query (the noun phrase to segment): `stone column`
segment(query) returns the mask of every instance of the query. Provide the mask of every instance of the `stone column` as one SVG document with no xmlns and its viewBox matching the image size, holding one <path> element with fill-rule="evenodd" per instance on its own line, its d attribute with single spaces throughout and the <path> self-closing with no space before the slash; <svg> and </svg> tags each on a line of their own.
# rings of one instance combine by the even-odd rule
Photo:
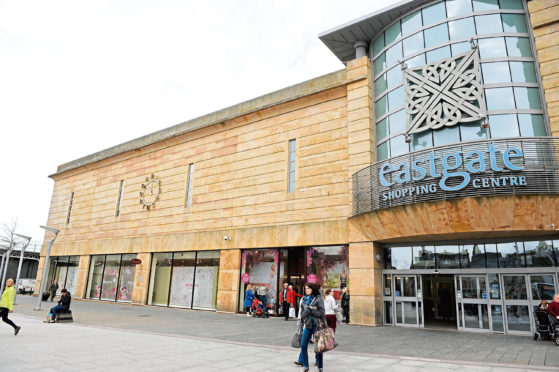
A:
<svg viewBox="0 0 559 372">
<path fill-rule="evenodd" d="M 230 312 L 236 313 L 238 309 L 239 287 L 240 279 L 241 253 L 241 249 L 233 249 L 229 250 L 221 250 L 220 257 L 219 277 L 218 282 L 217 307 L 217 311 Z"/>
<path fill-rule="evenodd" d="M 45 256 L 40 256 L 39 260 L 37 273 L 33 296 L 39 294 L 39 292 L 41 284 L 42 274 L 44 269 L 45 263 Z M 44 290 L 48 290 L 48 288 L 44 288 Z"/>
<path fill-rule="evenodd" d="M 134 286 L 132 294 L 132 303 L 137 304 L 141 304 L 143 305 L 147 303 L 147 298 L 149 290 L 149 279 L 151 263 L 152 253 L 138 253 L 137 258 L 141 260 L 141 264 L 136 265 L 135 269 L 134 282 Z"/>
<path fill-rule="evenodd" d="M 74 292 L 76 293 L 71 294 L 73 297 L 82 299 L 87 297 L 87 284 L 88 278 L 91 259 L 91 255 L 85 255 L 80 257 L 78 269 L 76 286 Z"/>
</svg>

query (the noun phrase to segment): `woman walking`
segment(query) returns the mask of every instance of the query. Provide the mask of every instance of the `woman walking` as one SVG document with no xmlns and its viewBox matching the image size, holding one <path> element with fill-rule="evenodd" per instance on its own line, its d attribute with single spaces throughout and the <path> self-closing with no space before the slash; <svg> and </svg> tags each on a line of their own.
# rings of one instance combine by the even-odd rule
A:
<svg viewBox="0 0 559 372">
<path fill-rule="evenodd" d="M 16 326 L 8 317 L 8 313 L 12 312 L 15 295 L 14 282 L 11 278 L 6 281 L 6 288 L 4 291 L 0 300 L 0 316 L 4 322 L 8 324 L 13 327 L 14 331 L 14 335 L 18 334 L 21 328 L 20 326 Z"/>
<path fill-rule="evenodd" d="M 349 289 L 348 287 L 344 287 L 343 292 L 341 299 L 341 304 L 345 318 L 345 323 L 348 324 L 350 319 L 349 316 L 350 296 Z"/>
<path fill-rule="evenodd" d="M 332 291 L 329 287 L 325 292 L 324 304 L 325 306 L 325 314 L 327 322 L 328 327 L 333 329 L 334 333 L 336 330 L 336 318 L 335 313 L 337 309 L 337 305 L 335 300 L 331 293 Z"/>
<path fill-rule="evenodd" d="M 248 283 L 245 295 L 244 304 L 245 311 L 247 314 L 247 316 L 250 316 L 250 314 L 252 303 L 255 298 L 253 293 L 252 290 L 252 285 Z"/>
<path fill-rule="evenodd" d="M 314 284 L 307 283 L 305 286 L 305 295 L 301 301 L 300 315 L 300 319 L 303 329 L 301 340 L 301 349 L 298 361 L 294 363 L 304 367 L 303 372 L 309 372 L 308 350 L 308 346 L 312 336 L 315 332 L 320 321 L 324 318 L 325 312 L 324 301 L 320 296 L 319 287 Z M 315 354 L 316 363 L 319 372 L 323 372 L 323 354 Z"/>
</svg>

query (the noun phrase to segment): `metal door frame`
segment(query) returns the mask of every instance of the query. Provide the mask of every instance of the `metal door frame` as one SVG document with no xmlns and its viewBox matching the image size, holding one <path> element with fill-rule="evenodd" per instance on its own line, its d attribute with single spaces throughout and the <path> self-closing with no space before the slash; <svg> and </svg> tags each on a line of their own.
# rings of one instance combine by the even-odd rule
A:
<svg viewBox="0 0 559 372">
<path fill-rule="evenodd" d="M 422 277 L 418 274 L 393 274 L 391 278 L 392 300 L 392 305 L 393 325 L 396 326 L 419 328 L 423 328 L 424 326 L 422 286 Z M 402 303 L 411 302 L 416 304 L 416 324 L 397 323 L 397 304 L 398 302 Z M 409 296 L 396 296 L 396 278 L 410 277 L 414 277 L 415 281 L 415 297 Z M 405 322 L 404 314 L 402 314 L 402 320 Z"/>
<path fill-rule="evenodd" d="M 483 274 L 470 274 L 464 275 L 458 274 L 454 276 L 455 281 L 457 325 L 458 330 L 463 331 L 471 332 L 488 333 L 492 332 L 492 317 L 489 296 L 488 277 L 487 272 Z M 465 326 L 464 309 L 464 304 L 470 304 L 485 305 L 488 317 L 488 328 L 470 328 Z M 476 299 L 464 299 L 463 295 L 462 278 L 479 278 L 481 277 L 485 278 L 485 290 L 480 288 L 482 298 Z M 483 300 L 483 294 L 485 292 L 486 298 Z"/>
<path fill-rule="evenodd" d="M 504 328 L 505 334 L 518 335 L 532 335 L 534 328 L 534 323 L 533 312 L 531 308 L 531 288 L 529 285 L 529 273 L 503 273 L 499 275 L 499 280 L 501 288 L 501 292 L 503 317 Z M 514 306 L 528 306 L 528 311 L 530 327 L 529 331 L 525 331 L 509 330 L 508 326 L 508 322 L 507 305 Z M 525 287 L 526 285 L 527 298 L 524 300 L 506 300 L 506 294 L 504 284 L 504 276 L 515 276 L 524 277 Z"/>
</svg>

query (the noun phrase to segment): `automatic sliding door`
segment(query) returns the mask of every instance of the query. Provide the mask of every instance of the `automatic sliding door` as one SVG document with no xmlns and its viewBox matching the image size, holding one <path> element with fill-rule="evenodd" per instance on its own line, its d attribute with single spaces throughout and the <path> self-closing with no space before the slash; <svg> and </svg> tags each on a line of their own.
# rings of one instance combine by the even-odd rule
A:
<svg viewBox="0 0 559 372">
<path fill-rule="evenodd" d="M 506 274 L 501 276 L 504 299 L 505 328 L 507 333 L 529 334 L 531 330 L 530 302 L 528 297 L 527 282 L 527 275 L 510 275 Z"/>
<path fill-rule="evenodd" d="M 422 298 L 421 280 L 420 276 L 407 276 L 395 275 L 393 283 L 394 287 L 393 291 L 394 297 L 394 310 L 395 314 L 394 319 L 396 325 L 404 326 L 423 327 Z"/>
<path fill-rule="evenodd" d="M 478 275 L 476 276 L 457 276 L 456 284 L 457 292 L 456 296 L 458 311 L 458 328 L 462 330 L 477 331 L 490 331 L 489 317 L 487 281 L 485 275 Z"/>
</svg>

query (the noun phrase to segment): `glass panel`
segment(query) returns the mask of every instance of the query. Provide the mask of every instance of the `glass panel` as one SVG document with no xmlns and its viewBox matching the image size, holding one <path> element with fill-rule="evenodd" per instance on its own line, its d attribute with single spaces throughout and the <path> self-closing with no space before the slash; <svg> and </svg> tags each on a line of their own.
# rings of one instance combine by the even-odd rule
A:
<svg viewBox="0 0 559 372">
<path fill-rule="evenodd" d="M 443 24 L 424 30 L 425 47 L 428 48 L 447 42 L 449 39 L 447 25 L 448 24 L 444 23 Z"/>
<path fill-rule="evenodd" d="M 483 299 L 482 293 L 485 293 L 486 289 L 485 277 L 461 277 L 462 285 L 462 295 L 464 299 Z"/>
<path fill-rule="evenodd" d="M 389 116 L 389 120 L 390 134 L 395 134 L 400 132 L 404 130 L 406 126 L 405 111 L 406 110 L 401 110 Z M 400 91 L 400 87 L 398 90 L 402 96 L 403 98 L 403 86 Z M 389 102 L 391 98 L 389 96 Z"/>
<path fill-rule="evenodd" d="M 386 53 L 382 53 L 374 62 L 373 65 L 375 77 L 377 75 L 386 68 Z"/>
<path fill-rule="evenodd" d="M 554 283 L 552 273 L 547 275 L 530 275 L 530 281 L 532 297 L 532 300 L 540 301 L 543 300 L 552 300 L 555 293 Z"/>
<path fill-rule="evenodd" d="M 384 293 L 383 291 L 384 296 L 391 296 L 391 285 L 392 281 L 391 278 L 391 274 L 385 274 L 384 277 Z"/>
<path fill-rule="evenodd" d="M 400 302 L 396 302 L 396 321 L 398 324 L 402 324 L 402 303 Z"/>
<path fill-rule="evenodd" d="M 426 26 L 446 19 L 446 14 L 445 5 L 443 1 L 429 6 L 422 9 L 423 20 L 423 24 Z"/>
<path fill-rule="evenodd" d="M 456 245 L 447 245 L 443 246 L 436 246 L 436 250 L 437 258 L 436 260 L 439 268 L 443 269 L 454 268 L 460 268 L 459 255 L 459 247 Z"/>
<path fill-rule="evenodd" d="M 463 314 L 462 307 L 462 303 L 458 303 L 458 313 L 459 327 L 461 328 L 465 327 L 463 325 L 462 312 Z"/>
<path fill-rule="evenodd" d="M 409 34 L 416 30 L 420 29 L 422 26 L 422 20 L 420 11 L 417 11 L 413 13 L 402 18 L 401 22 L 402 34 L 405 35 Z"/>
<path fill-rule="evenodd" d="M 512 80 L 515 82 L 529 82 L 536 83 L 537 81 L 533 62 L 519 62 L 511 61 L 509 63 L 512 76 Z"/>
<path fill-rule="evenodd" d="M 387 118 L 386 118 L 376 124 L 376 135 L 377 141 L 382 139 L 386 137 L 388 134 L 388 122 Z"/>
<path fill-rule="evenodd" d="M 386 75 L 382 74 L 374 83 L 374 91 L 375 97 L 379 97 L 387 88 Z"/>
<path fill-rule="evenodd" d="M 391 269 L 411 269 L 412 257 L 412 251 L 411 247 L 391 247 Z"/>
<path fill-rule="evenodd" d="M 445 46 L 428 52 L 426 54 L 427 63 L 431 63 L 436 62 L 443 59 L 451 57 L 450 51 L 450 47 L 449 46 Z"/>
<path fill-rule="evenodd" d="M 464 318 L 465 328 L 489 329 L 489 322 L 488 318 L 487 305 L 483 304 L 472 304 L 464 303 Z"/>
<path fill-rule="evenodd" d="M 480 56 L 483 60 L 485 58 L 506 57 L 507 55 L 507 50 L 505 44 L 505 40 L 501 37 L 496 38 L 492 38 L 478 39 L 479 50 L 480 52 Z"/>
<path fill-rule="evenodd" d="M 173 258 L 173 262 L 171 284 L 169 302 L 169 306 L 191 308 L 192 302 L 192 293 L 193 287 L 196 252 L 176 252 Z"/>
<path fill-rule="evenodd" d="M 504 324 L 503 319 L 502 306 L 500 305 L 491 305 L 491 311 L 492 319 L 493 331 L 496 332 L 504 332 Z"/>
<path fill-rule="evenodd" d="M 66 260 L 67 260 L 67 257 L 62 257 L 63 261 L 59 262 L 57 268 L 57 273 L 56 277 L 59 285 L 59 287 L 57 290 L 56 295 L 60 295 L 63 288 L 65 288 L 66 284 L 67 269 L 68 269 Z"/>
<path fill-rule="evenodd" d="M 385 45 L 389 45 L 401 36 L 400 22 L 398 21 L 392 25 L 385 30 Z"/>
<path fill-rule="evenodd" d="M 554 248 L 555 264 L 557 266 L 559 266 L 559 240 L 554 240 L 553 243 Z"/>
<path fill-rule="evenodd" d="M 490 115 L 489 117 L 491 136 L 492 138 L 509 137 L 514 137 L 519 136 L 519 134 L 517 122 L 516 115 L 512 114 L 506 115 Z"/>
<path fill-rule="evenodd" d="M 416 295 L 416 289 L 415 284 L 416 280 L 415 276 L 407 276 L 403 277 L 403 296 L 406 297 L 415 297 Z"/>
<path fill-rule="evenodd" d="M 408 56 L 423 49 L 424 49 L 423 33 L 419 32 L 403 40 L 403 54 L 404 56 Z"/>
<path fill-rule="evenodd" d="M 409 148 L 408 143 L 405 142 L 405 139 L 403 135 L 399 135 L 390 139 L 391 155 L 391 157 L 393 157 L 409 152 Z"/>
<path fill-rule="evenodd" d="M 172 253 L 153 253 L 150 278 L 150 284 L 148 298 L 148 305 L 156 305 L 167 306 L 169 294 L 169 283 L 171 275 L 171 269 Z"/>
<path fill-rule="evenodd" d="M 79 261 L 80 257 L 78 256 L 70 256 L 69 259 L 66 279 L 65 283 L 65 287 L 70 294 L 74 294 L 75 289 L 77 281 Z"/>
<path fill-rule="evenodd" d="M 125 302 L 132 302 L 132 294 L 134 286 L 134 282 L 135 270 L 136 266 L 131 264 L 131 260 L 138 256 L 135 254 L 123 254 L 121 263 L 119 279 L 119 286 L 117 300 Z"/>
<path fill-rule="evenodd" d="M 118 275 L 119 277 L 121 255 L 107 255 L 106 257 L 105 268 L 101 292 L 101 300 L 115 300 L 118 287 Z"/>
<path fill-rule="evenodd" d="M 520 129 L 521 136 L 546 136 L 547 134 L 545 124 L 542 115 L 519 114 L 518 117 Z"/>
<path fill-rule="evenodd" d="M 526 287 L 525 276 L 521 275 L 503 275 L 503 283 L 505 298 L 507 300 L 527 300 L 527 291 Z"/>
<path fill-rule="evenodd" d="M 388 103 L 389 111 L 392 111 L 399 107 L 401 107 L 405 104 L 404 95 L 404 87 L 402 86 L 388 93 Z M 405 119 L 404 122 L 404 126 L 402 129 L 406 128 L 405 127 Z M 391 122 L 391 126 L 392 128 L 392 124 Z"/>
<path fill-rule="evenodd" d="M 541 109 L 541 103 L 538 88 L 520 87 L 514 87 L 514 91 L 516 103 L 517 108 L 522 109 Z"/>
<path fill-rule="evenodd" d="M 481 64 L 483 76 L 483 80 L 485 84 L 494 83 L 502 83 L 511 81 L 509 66 L 507 62 L 495 62 L 493 63 L 485 63 Z"/>
<path fill-rule="evenodd" d="M 384 323 L 387 324 L 392 324 L 392 301 L 385 301 L 384 304 Z"/>
<path fill-rule="evenodd" d="M 389 48 L 386 52 L 386 60 L 387 66 L 390 66 L 399 62 L 397 61 L 402 59 L 402 44 L 403 43 L 399 42 L 398 43 Z"/>
<path fill-rule="evenodd" d="M 476 34 L 473 18 L 471 17 L 458 20 L 449 22 L 449 29 L 450 39 L 453 40 L 459 39 L 468 38 Z"/>
<path fill-rule="evenodd" d="M 530 323 L 529 310 L 528 306 L 514 305 L 506 305 L 507 315 L 507 326 L 508 330 L 513 331 L 530 331 Z"/>
<path fill-rule="evenodd" d="M 501 9 L 506 9 L 523 10 L 522 0 L 500 0 Z"/>
<path fill-rule="evenodd" d="M 413 269 L 426 269 L 435 268 L 436 264 L 435 251 L 434 246 L 413 246 Z"/>
<path fill-rule="evenodd" d="M 499 279 L 497 274 L 488 274 L 489 289 L 490 299 L 499 299 L 501 298 L 500 289 Z"/>
<path fill-rule="evenodd" d="M 502 268 L 506 268 L 525 267 L 525 260 L 524 251 L 522 243 L 511 242 L 513 243 L 498 243 L 499 261 L 499 266 Z"/>
<path fill-rule="evenodd" d="M 412 134 L 412 151 L 422 150 L 421 149 L 433 147 L 432 131 L 426 131 L 418 134 Z"/>
<path fill-rule="evenodd" d="M 462 245 L 458 247 L 460 247 L 461 267 L 464 268 L 485 268 L 485 257 L 484 248 L 483 244 L 476 244 L 472 245 Z"/>
<path fill-rule="evenodd" d="M 528 267 L 549 267 L 553 266 L 553 247 L 551 241 L 530 241 L 524 242 L 525 251 L 526 257 L 526 262 Z"/>
<path fill-rule="evenodd" d="M 318 279 L 318 284 L 325 288 L 330 288 L 332 291 L 332 296 L 339 302 L 341 299 L 341 288 L 349 285 L 348 279 L 349 273 L 349 265 L 348 246 L 332 246 L 328 247 L 315 247 L 307 249 L 307 255 L 312 251 L 310 258 L 311 260 L 310 265 L 307 265 L 307 273 L 315 273 Z"/>
<path fill-rule="evenodd" d="M 487 268 L 498 268 L 498 261 L 499 263 L 496 244 L 485 244 L 486 258 Z"/>
<path fill-rule="evenodd" d="M 241 279 L 246 273 L 248 277 L 248 283 L 241 283 L 240 299 L 239 304 L 241 312 L 243 310 L 244 302 L 248 284 L 252 284 L 252 292 L 257 297 L 259 289 L 263 293 L 266 289 L 268 293 L 258 298 L 274 305 L 278 302 L 276 298 L 277 286 L 277 267 L 279 260 L 279 254 L 277 249 L 259 249 L 257 250 L 243 250 L 241 257 Z M 315 273 L 320 281 L 319 273 L 313 271 L 309 271 L 309 273 Z M 310 256 L 307 261 L 311 261 Z M 315 270 L 315 266 L 310 270 Z M 308 252 L 311 253 L 310 249 Z"/>
<path fill-rule="evenodd" d="M 485 89 L 485 92 L 488 110 L 504 110 L 515 109 L 515 105 L 512 87 L 506 87 L 504 88 L 499 88 Z"/>
<path fill-rule="evenodd" d="M 425 54 L 421 54 L 407 60 L 406 63 L 407 64 L 408 68 L 422 66 L 426 64 Z"/>
<path fill-rule="evenodd" d="M 447 144 L 460 142 L 459 127 L 455 126 L 456 127 L 449 127 L 433 131 L 434 142 L 434 146 L 439 146 Z"/>
<path fill-rule="evenodd" d="M 483 34 L 487 34 L 498 33 L 503 32 L 500 15 L 498 14 L 489 15 L 477 16 L 476 15 L 475 20 L 477 32 L 478 35 Z"/>
<path fill-rule="evenodd" d="M 377 161 L 380 161 L 385 160 L 389 158 L 389 142 L 387 141 L 377 146 Z"/>
<path fill-rule="evenodd" d="M 101 283 L 103 272 L 105 256 L 103 255 L 95 255 L 91 257 L 88 285 L 88 298 L 99 299 L 101 292 Z"/>
<path fill-rule="evenodd" d="M 475 12 L 487 10 L 498 10 L 499 8 L 498 1 L 496 0 L 473 0 L 473 7 Z"/>
<path fill-rule="evenodd" d="M 446 1 L 447 11 L 448 18 L 458 16 L 463 14 L 467 14 L 472 12 L 472 9 L 471 0 L 448 0 Z"/>
<path fill-rule="evenodd" d="M 198 252 L 196 259 L 196 265 L 195 282 L 192 306 L 195 308 L 216 309 L 219 268 L 220 256 L 220 251 L 206 251 L 204 252 Z M 266 294 L 257 293 L 262 296 L 260 299 L 267 298 L 266 304 L 276 304 L 270 300 L 274 298 L 277 291 L 277 264 L 275 270 L 269 273 L 270 276 L 274 276 L 273 285 L 267 289 Z"/>
<path fill-rule="evenodd" d="M 374 106 L 375 114 L 375 118 L 378 118 L 382 116 L 387 113 L 387 96 L 385 95 L 375 102 L 375 108 Z"/>
<path fill-rule="evenodd" d="M 530 46 L 529 40 L 530 39 L 526 38 L 506 37 L 506 44 L 509 56 L 526 57 L 532 57 Z"/>
<path fill-rule="evenodd" d="M 488 132 L 487 128 L 481 128 L 480 122 L 460 124 L 461 137 L 462 141 L 468 141 L 473 140 L 484 139 L 488 137 Z"/>
<path fill-rule="evenodd" d="M 373 53 L 375 57 L 385 46 L 384 39 L 384 33 L 382 33 L 374 40 L 373 45 Z"/>
<path fill-rule="evenodd" d="M 524 14 L 502 14 L 503 28 L 505 32 L 510 32 L 527 33 L 528 31 L 525 20 Z"/>
<path fill-rule="evenodd" d="M 416 311 L 417 306 L 416 302 L 405 302 L 403 303 L 404 313 L 404 323 L 407 324 L 417 324 L 417 309 Z"/>
<path fill-rule="evenodd" d="M 402 83 L 403 78 L 403 74 L 400 65 L 398 65 L 387 71 L 387 85 L 389 89 L 393 88 L 397 86 Z"/>
<path fill-rule="evenodd" d="M 452 52 L 452 56 L 457 56 L 455 55 L 461 54 L 467 52 L 471 50 L 471 47 L 469 43 L 467 42 L 463 42 L 461 43 L 452 44 L 451 46 Z"/>
</svg>

